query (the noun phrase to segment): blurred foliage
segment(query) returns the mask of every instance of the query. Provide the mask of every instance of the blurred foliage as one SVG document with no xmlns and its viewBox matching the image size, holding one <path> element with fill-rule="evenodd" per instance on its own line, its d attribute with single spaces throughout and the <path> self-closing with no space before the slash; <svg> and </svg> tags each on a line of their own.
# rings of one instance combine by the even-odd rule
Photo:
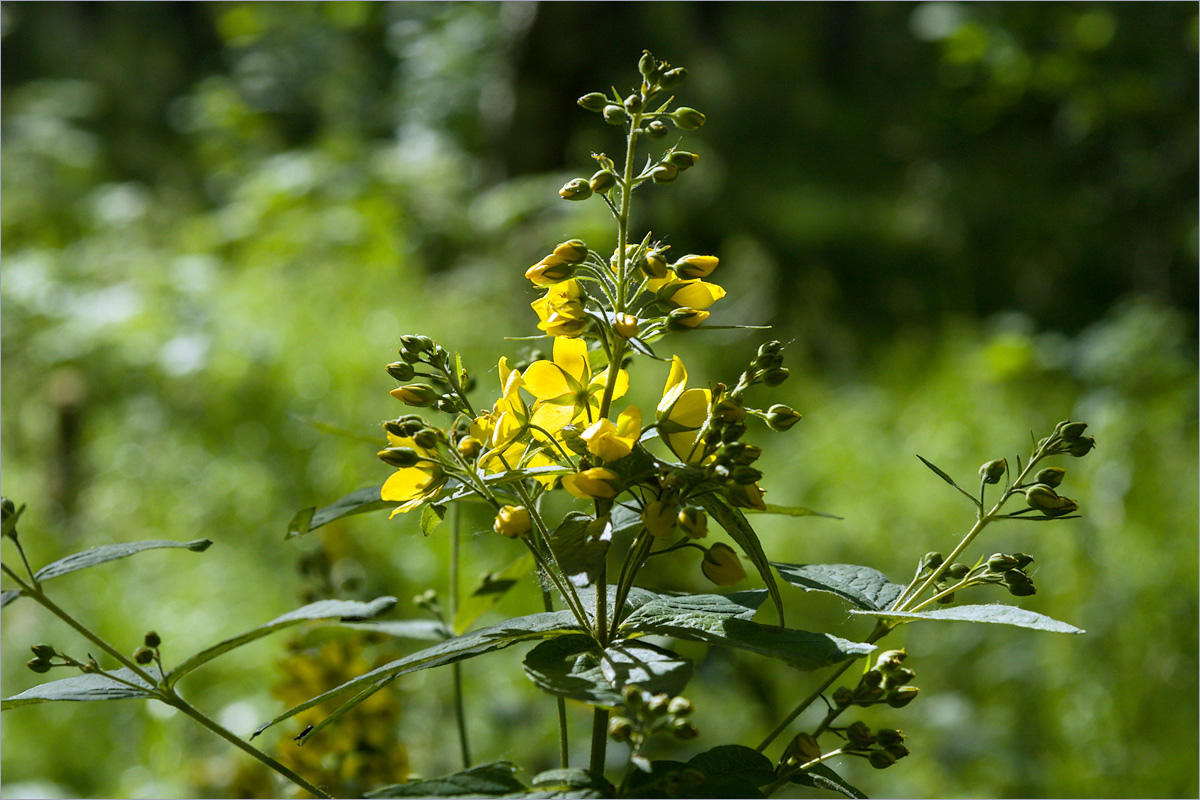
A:
<svg viewBox="0 0 1200 800">
<path fill-rule="evenodd" d="M 678 249 L 721 255 L 731 300 L 715 321 L 770 323 L 789 346 L 800 426 L 765 445 L 768 502 L 807 505 L 846 519 L 763 520 L 765 549 L 780 561 L 869 563 L 904 581 L 924 551 L 949 548 L 971 512 L 911 456 L 916 452 L 966 478 L 985 460 L 1027 452 L 1028 435 L 1067 417 L 1089 421 L 1099 444 L 1088 460 L 1063 465 L 1086 518 L 1054 527 L 1003 525 L 983 549 L 1034 553 L 1039 593 L 1025 605 L 1089 630 L 1079 638 L 975 626 L 901 629 L 923 690 L 920 701 L 886 722 L 905 728 L 915 756 L 882 776 L 846 770 L 848 780 L 896 796 L 1195 796 L 1197 739 L 1196 8 L 1188 4 L 927 4 L 595 4 L 591 3 L 13 4 L 1 5 L 3 493 L 29 505 L 21 537 L 35 564 L 105 541 L 209 536 L 218 546 L 187 562 L 158 554 L 63 579 L 63 598 L 102 634 L 133 649 L 149 627 L 163 633 L 166 660 L 292 609 L 311 588 L 300 566 L 326 563 L 324 595 L 404 598 L 445 583 L 446 538 L 421 538 L 414 522 L 360 516 L 285 543 L 283 529 L 294 511 L 382 481 L 388 470 L 373 458 L 379 422 L 396 413 L 384 370 L 403 332 L 424 332 L 462 353 L 490 395 L 490 365 L 527 345 L 496 338 L 532 332 L 524 270 L 553 240 L 604 237 L 600 204 L 557 204 L 554 190 L 608 147 L 573 99 L 621 79 L 642 47 L 690 68 L 689 98 L 711 121 L 693 140 L 703 160 L 668 206 L 650 200 L 645 225 L 672 229 Z M 238 757 L 190 723 L 130 702 L 18 710 L 2 716 L 4 796 L 189 796 L 227 783 Z M 553 767 L 553 708 L 521 675 L 516 651 L 464 669 L 467 687 L 476 753 Z M 698 659 L 697 726 L 755 743 L 808 685 L 784 668 L 724 652 L 680 649 Z M 241 733 L 279 710 L 262 664 L 277 661 L 282 643 L 250 646 L 188 680 L 189 697 Z M 456 769 L 445 673 L 400 680 L 398 736 L 416 775 Z M 36 682 L 16 655 L 36 640 L 77 648 L 73 634 L 21 601 L 3 611 L 5 696 Z M 730 376 L 759 339 L 713 331 L 680 344 L 697 381 Z M 790 618 L 853 638 L 867 629 L 824 598 L 790 593 Z M 509 564 L 512 543 L 481 535 L 466 541 L 467 576 Z M 647 576 L 664 588 L 697 586 L 695 571 Z M 538 605 L 529 586 L 501 606 L 511 613 Z M 589 718 L 572 708 L 578 758 Z M 345 436 L 323 435 L 310 421 L 336 426 Z"/>
</svg>

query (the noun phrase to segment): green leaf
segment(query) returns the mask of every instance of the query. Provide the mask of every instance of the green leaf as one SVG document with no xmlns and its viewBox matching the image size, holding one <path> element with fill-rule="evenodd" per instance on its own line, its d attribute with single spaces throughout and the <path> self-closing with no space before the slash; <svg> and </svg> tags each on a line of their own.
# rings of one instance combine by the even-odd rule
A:
<svg viewBox="0 0 1200 800">
<path fill-rule="evenodd" d="M 755 514 L 772 514 L 792 516 L 796 517 L 811 516 L 816 516 L 839 520 L 843 520 L 843 517 L 817 511 L 801 506 L 782 506 L 767 504 L 764 510 L 752 509 L 746 509 L 746 511 Z"/>
<path fill-rule="evenodd" d="M 337 626 L 376 633 L 392 637 L 428 641 L 443 641 L 450 638 L 455 634 L 441 621 L 430 619 L 419 619 L 417 620 L 394 620 L 367 622 L 341 623 Z"/>
<path fill-rule="evenodd" d="M 612 527 L 607 518 L 597 519 L 580 512 L 569 512 L 552 534 L 549 541 L 556 560 L 563 571 L 576 586 L 587 586 L 595 581 L 604 565 L 612 534 Z"/>
<path fill-rule="evenodd" d="M 780 625 L 784 625 L 784 613 L 782 599 L 775 578 L 757 535 L 744 516 L 740 511 L 728 505 L 718 494 L 707 494 L 699 497 L 699 503 L 721 526 L 744 551 L 760 574 L 777 609 Z"/>
<path fill-rule="evenodd" d="M 5 519 L 0 527 L 0 537 L 8 536 L 14 531 L 19 520 L 26 508 L 26 504 L 22 503 L 20 506 L 16 507 L 13 513 L 6 519 Z"/>
<path fill-rule="evenodd" d="M 421 533 L 425 536 L 429 536 L 444 519 L 446 512 L 446 506 L 434 503 L 429 503 L 423 506 L 420 522 Z"/>
<path fill-rule="evenodd" d="M 540 688 L 552 694 L 577 700 L 596 706 L 614 707 L 623 703 L 621 691 L 627 684 L 636 684 L 645 691 L 673 696 L 680 694 L 693 674 L 692 662 L 673 652 L 646 642 L 619 641 L 601 651 L 594 639 L 587 635 L 572 635 L 540 643 L 524 659 L 524 668 L 527 676 Z"/>
<path fill-rule="evenodd" d="M 342 517 L 394 507 L 397 503 L 380 500 L 381 487 L 368 487 L 359 490 L 315 511 L 309 519 L 309 525 L 303 530 L 294 530 L 290 524 L 287 538 L 314 530 Z"/>
<path fill-rule="evenodd" d="M 292 413 L 289 417 L 312 427 L 321 433 L 355 441 L 368 443 L 378 447 L 381 440 L 379 436 L 371 436 L 311 418 Z"/>
<path fill-rule="evenodd" d="M 310 507 L 296 512 L 291 521 L 289 522 L 285 539 L 290 538 L 304 534 L 311 530 L 312 525 L 312 521 L 316 511 L 316 507 Z"/>
<path fill-rule="evenodd" d="M 36 580 L 43 581 L 111 561 L 123 558 L 145 550 L 158 549 L 183 548 L 195 552 L 203 552 L 213 543 L 208 539 L 200 539 L 187 542 L 157 540 L 103 545 L 68 556 L 47 565 L 35 573 Z"/>
<path fill-rule="evenodd" d="M 791 782 L 802 785 L 834 792 L 858 800 L 866 800 L 867 796 L 858 789 L 844 780 L 833 770 L 822 762 L 792 777 Z"/>
<path fill-rule="evenodd" d="M 396 604 L 396 597 L 384 596 L 367 603 L 353 601 L 327 600 L 315 602 L 278 617 L 270 622 L 219 643 L 195 654 L 173 669 L 166 677 L 164 682 L 169 687 L 174 685 L 180 678 L 218 656 L 281 629 L 307 621 L 336 618 L 357 620 L 371 618 L 389 610 Z"/>
<path fill-rule="evenodd" d="M 785 581 L 806 591 L 820 591 L 834 594 L 865 610 L 881 611 L 887 609 L 903 591 L 904 586 L 893 583 L 882 573 L 869 567 L 845 564 L 791 564 L 772 562 L 773 566 Z"/>
<path fill-rule="evenodd" d="M 771 760 L 758 751 L 741 745 L 721 745 L 692 757 L 688 762 L 690 766 L 703 772 L 709 776 L 726 776 L 743 778 L 755 786 L 764 786 L 775 779 L 774 766 Z"/>
<path fill-rule="evenodd" d="M 550 466 L 529 467 L 503 471 L 482 476 L 483 482 L 490 487 L 505 485 L 527 478 L 543 477 L 553 475 L 573 474 L 574 470 L 567 466 L 548 465 Z"/>
<path fill-rule="evenodd" d="M 505 760 L 476 766 L 463 771 L 446 776 L 391 785 L 365 794 L 366 798 L 439 797 L 498 797 L 514 792 L 521 792 L 527 788 L 514 777 L 518 766 Z"/>
<path fill-rule="evenodd" d="M 21 590 L 17 589 L 15 590 L 4 590 L 0 596 L 0 608 L 6 606 L 23 594 Z"/>
<path fill-rule="evenodd" d="M 111 673 L 144 688 L 140 689 L 132 687 L 101 674 L 84 674 L 39 685 L 4 700 L 0 704 L 0 710 L 7 710 L 21 706 L 52 701 L 87 701 L 153 697 L 154 688 L 126 667 Z"/>
<path fill-rule="evenodd" d="M 694 769 L 693 764 L 667 760 L 656 760 L 647 764 L 648 770 L 638 770 L 633 773 L 628 785 L 630 797 L 663 798 L 682 796 L 692 798 L 762 798 L 763 795 L 751 780 L 741 774 L 725 775 L 717 772 L 707 773 L 702 783 L 682 782 L 680 772 Z M 681 795 L 680 786 L 686 787 Z"/>
<path fill-rule="evenodd" d="M 731 608 L 706 610 L 681 608 L 679 602 L 683 598 L 671 598 L 671 602 L 651 601 L 633 611 L 619 627 L 626 636 L 650 634 L 670 636 L 740 649 L 780 659 L 800 669 L 813 670 L 870 652 L 876 648 L 871 644 L 850 642 L 831 635 L 759 624 L 749 620 L 744 613 L 731 613 Z"/>
<path fill-rule="evenodd" d="M 1003 624 L 1058 633 L 1083 634 L 1085 631 L 1068 624 L 1019 607 L 1002 604 L 979 604 L 958 606 L 919 612 L 869 611 L 852 611 L 852 613 L 908 622 L 919 620 L 943 620 Z"/>
<path fill-rule="evenodd" d="M 305 734 L 305 740 L 351 708 L 400 675 L 447 664 L 508 647 L 523 641 L 545 639 L 581 631 L 572 613 L 568 611 L 540 613 L 512 619 L 450 639 L 386 664 L 295 706 L 257 729 L 254 736 L 274 725 L 335 696 L 354 690 L 360 690 L 357 694 Z"/>
<path fill-rule="evenodd" d="M 615 504 L 610 513 L 610 521 L 613 527 L 613 536 L 622 536 L 626 534 L 635 534 L 641 530 L 643 523 L 640 510 L 621 504 Z"/>
<path fill-rule="evenodd" d="M 531 782 L 533 788 L 545 790 L 551 789 L 596 790 L 596 797 L 612 796 L 615 788 L 605 779 L 586 770 L 577 768 L 547 770 L 536 775 Z"/>
<path fill-rule="evenodd" d="M 915 456 L 932 471 L 940 477 L 947 483 L 957 489 L 961 489 L 949 475 L 938 467 L 918 454 Z"/>
<path fill-rule="evenodd" d="M 535 563 L 532 554 L 527 552 L 498 573 L 487 573 L 473 592 L 460 602 L 454 621 L 454 629 L 457 634 L 463 633 L 481 616 L 496 606 L 512 587 L 516 585 L 533 570 Z"/>
</svg>

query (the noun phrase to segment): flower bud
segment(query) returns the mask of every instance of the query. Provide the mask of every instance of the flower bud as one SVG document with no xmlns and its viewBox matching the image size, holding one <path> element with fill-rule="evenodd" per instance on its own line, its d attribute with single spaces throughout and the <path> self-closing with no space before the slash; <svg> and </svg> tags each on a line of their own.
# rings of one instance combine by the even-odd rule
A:
<svg viewBox="0 0 1200 800">
<path fill-rule="evenodd" d="M 700 734 L 699 729 L 692 723 L 684 719 L 676 719 L 670 726 L 672 732 L 676 739 L 683 740 L 689 740 L 697 738 Z"/>
<path fill-rule="evenodd" d="M 606 122 L 610 124 L 619 126 L 623 124 L 627 118 L 625 110 L 622 106 L 614 104 L 607 104 L 604 108 L 602 113 Z"/>
<path fill-rule="evenodd" d="M 886 703 L 893 708 L 901 708 L 912 702 L 916 697 L 919 692 L 919 688 L 905 685 L 897 688 L 889 693 Z"/>
<path fill-rule="evenodd" d="M 144 634 L 144 640 L 143 642 L 144 646 L 151 648 L 158 648 L 161 643 L 161 637 L 154 631 L 149 631 Z"/>
<path fill-rule="evenodd" d="M 701 564 L 702 572 L 709 580 L 718 585 L 723 586 L 733 585 L 745 578 L 746 574 L 735 551 L 730 547 L 722 543 L 716 543 L 707 550 Z"/>
<path fill-rule="evenodd" d="M 36 644 L 31 647 L 31 651 L 36 658 L 48 660 L 58 654 L 53 646 L 46 644 Z"/>
<path fill-rule="evenodd" d="M 881 729 L 876 732 L 876 743 L 881 747 L 886 748 L 903 744 L 906 738 L 902 731 L 891 729 Z"/>
<path fill-rule="evenodd" d="M 688 537 L 694 539 L 705 538 L 707 533 L 707 515 L 703 510 L 695 506 L 686 506 L 679 511 L 677 518 L 677 523 L 684 534 Z"/>
<path fill-rule="evenodd" d="M 756 483 L 764 477 L 762 471 L 750 466 L 739 465 L 732 470 L 730 476 L 733 481 L 740 485 L 746 485 Z"/>
<path fill-rule="evenodd" d="M 853 691 L 849 688 L 845 686 L 841 686 L 833 692 L 832 697 L 834 704 L 840 708 L 847 707 L 853 703 L 854 695 Z"/>
<path fill-rule="evenodd" d="M 684 130 L 696 130 L 704 124 L 706 119 L 704 114 L 695 109 L 688 107 L 680 107 L 669 114 L 670 118 L 677 128 Z"/>
<path fill-rule="evenodd" d="M 683 279 L 693 279 L 706 277 L 712 273 L 718 265 L 719 261 L 718 257 L 690 254 L 681 258 L 671 265 L 675 270 L 678 276 Z"/>
<path fill-rule="evenodd" d="M 940 567 L 944 561 L 944 556 L 938 552 L 928 552 L 922 558 L 919 565 L 919 574 L 923 576 L 931 573 Z"/>
<path fill-rule="evenodd" d="M 429 384 L 419 383 L 394 388 L 389 394 L 410 406 L 419 407 L 428 407 L 434 404 L 440 395 L 439 391 Z"/>
<path fill-rule="evenodd" d="M 457 450 L 460 455 L 468 461 L 472 461 L 478 456 L 482 449 L 482 444 L 478 439 L 468 436 L 460 439 L 457 445 Z"/>
<path fill-rule="evenodd" d="M 436 447 L 440 439 L 440 432 L 433 428 L 426 427 L 416 432 L 413 436 L 413 440 L 416 445 L 424 449 L 429 450 Z"/>
<path fill-rule="evenodd" d="M 655 183 L 669 183 L 674 181 L 678 177 L 679 169 L 671 164 L 661 163 L 650 171 L 650 176 Z"/>
<path fill-rule="evenodd" d="M 40 658 L 33 658 L 27 662 L 26 666 L 32 671 L 39 674 L 43 674 L 49 671 L 53 666 L 50 661 Z"/>
<path fill-rule="evenodd" d="M 1095 441 L 1093 437 L 1080 437 L 1071 443 L 1068 450 L 1069 454 L 1074 457 L 1083 457 L 1095 447 Z"/>
<path fill-rule="evenodd" d="M 1003 573 L 1009 570 L 1019 568 L 1019 563 L 1017 558 L 1012 555 L 1000 553 L 996 553 L 989 557 L 986 563 L 988 571 L 997 574 Z"/>
<path fill-rule="evenodd" d="M 409 447 L 391 447 L 378 451 L 376 455 L 378 458 L 391 466 L 401 469 L 413 467 L 422 460 L 422 456 L 414 449 Z"/>
<path fill-rule="evenodd" d="M 868 747 L 875 742 L 875 737 L 867 725 L 861 721 L 856 721 L 847 727 L 844 732 L 850 744 L 857 748 L 863 748 Z"/>
<path fill-rule="evenodd" d="M 710 312 L 687 307 L 681 307 L 673 310 L 668 314 L 666 325 L 668 331 L 679 333 L 697 328 L 710 316 Z"/>
<path fill-rule="evenodd" d="M 585 260 L 588 253 L 588 249 L 584 241 L 577 239 L 573 239 L 557 244 L 553 251 L 553 255 L 566 263 L 573 264 L 579 263 Z"/>
<path fill-rule="evenodd" d="M 690 715 L 694 710 L 694 706 L 692 702 L 686 698 L 681 696 L 676 696 L 670 700 L 667 710 L 669 714 L 678 717 L 682 717 Z"/>
<path fill-rule="evenodd" d="M 713 416 L 725 423 L 738 423 L 745 419 L 746 413 L 743 407 L 739 401 L 727 395 L 720 398 L 715 405 L 713 409 Z"/>
<path fill-rule="evenodd" d="M 647 82 L 654 83 L 654 78 L 659 68 L 659 63 L 648 50 L 644 50 L 639 60 L 638 65 L 639 72 Z"/>
<path fill-rule="evenodd" d="M 872 767 L 879 769 L 884 769 L 895 763 L 896 757 L 886 750 L 871 750 L 868 755 L 868 760 Z"/>
<path fill-rule="evenodd" d="M 943 574 L 948 578 L 956 582 L 964 579 L 970 574 L 971 569 L 968 565 L 960 563 L 954 563 L 949 566 Z"/>
<path fill-rule="evenodd" d="M 625 339 L 629 339 L 634 337 L 638 334 L 639 328 L 639 322 L 636 316 L 625 314 L 617 314 L 614 320 L 613 328 L 619 336 Z"/>
<path fill-rule="evenodd" d="M 405 335 L 401 336 L 402 352 L 417 354 L 433 352 L 435 346 L 433 340 L 429 337 L 421 335 Z"/>
<path fill-rule="evenodd" d="M 878 656 L 875 667 L 882 674 L 886 676 L 895 670 L 900 668 L 903 661 L 907 658 L 907 652 L 903 649 L 885 651 Z"/>
<path fill-rule="evenodd" d="M 152 649 L 143 646 L 137 649 L 134 654 L 134 659 L 138 664 L 143 665 L 150 664 L 154 657 L 154 653 Z"/>
<path fill-rule="evenodd" d="M 602 194 L 606 193 L 616 185 L 617 179 L 615 174 L 612 170 L 604 169 L 595 173 L 591 178 L 589 182 L 589 186 L 595 193 Z"/>
<path fill-rule="evenodd" d="M 659 120 L 655 119 L 646 124 L 646 135 L 653 140 L 657 140 L 666 136 L 670 132 L 665 124 Z"/>
<path fill-rule="evenodd" d="M 568 182 L 559 190 L 559 194 L 562 199 L 577 201 L 585 200 L 592 195 L 592 190 L 587 180 L 580 178 L 575 178 Z"/>
<path fill-rule="evenodd" d="M 1033 483 L 1043 484 L 1052 488 L 1058 487 L 1062 482 L 1065 476 L 1065 470 L 1061 468 L 1051 467 L 1039 471 L 1033 479 Z"/>
<path fill-rule="evenodd" d="M 664 89 L 671 89 L 678 85 L 687 77 L 687 69 L 680 67 L 670 69 L 663 73 L 659 81 L 659 85 Z"/>
<path fill-rule="evenodd" d="M 623 716 L 614 716 L 609 722 L 608 733 L 611 738 L 618 742 L 627 742 L 631 737 L 634 728 L 633 721 Z"/>
<path fill-rule="evenodd" d="M 756 483 L 746 484 L 735 483 L 734 486 L 726 486 L 726 495 L 734 506 L 741 508 L 748 508 L 760 511 L 766 511 L 766 506 L 763 498 L 764 492 Z"/>
<path fill-rule="evenodd" d="M 600 467 L 585 470 L 572 475 L 567 475 L 562 478 L 563 486 L 573 496 L 583 499 L 607 499 L 615 497 L 620 491 L 620 480 L 618 475 L 611 470 Z"/>
<path fill-rule="evenodd" d="M 699 156 L 694 153 L 676 150 L 668 154 L 664 160 L 665 163 L 675 166 L 681 171 L 688 169 L 695 165 L 699 160 Z"/>
<path fill-rule="evenodd" d="M 789 743 L 785 749 L 783 757 L 785 761 L 791 756 L 795 757 L 797 763 L 805 763 L 821 757 L 822 753 L 817 740 L 810 734 L 806 732 L 800 732 Z"/>
<path fill-rule="evenodd" d="M 1017 569 L 1013 569 L 1004 573 L 1002 582 L 1013 596 L 1030 596 L 1036 593 L 1036 589 L 1031 578 L 1024 571 Z"/>
<path fill-rule="evenodd" d="M 639 93 L 633 93 L 626 97 L 623 102 L 623 106 L 627 113 L 631 116 L 638 114 L 643 110 L 643 100 Z"/>
<path fill-rule="evenodd" d="M 656 693 L 649 698 L 646 704 L 647 710 L 654 716 L 661 716 L 666 712 L 670 701 L 670 697 L 664 693 Z"/>
<path fill-rule="evenodd" d="M 537 286 L 548 286 L 570 278 L 573 274 L 576 265 L 567 262 L 557 255 L 552 254 L 544 258 L 526 271 L 525 277 Z"/>
<path fill-rule="evenodd" d="M 1062 421 L 1056 427 L 1055 432 L 1063 442 L 1069 444 L 1079 439 L 1088 426 L 1086 422 L 1076 422 Z"/>
<path fill-rule="evenodd" d="M 404 361 L 390 362 L 386 367 L 386 371 L 395 379 L 401 382 L 411 380 L 415 375 L 415 370 L 412 365 Z"/>
<path fill-rule="evenodd" d="M 647 251 L 644 258 L 644 263 L 642 269 L 648 277 L 659 279 L 666 277 L 668 267 L 665 257 L 665 251 L 655 248 Z"/>
<path fill-rule="evenodd" d="M 661 499 L 650 502 L 642 514 L 642 521 L 647 531 L 653 536 L 660 538 L 668 537 L 674 532 L 677 522 L 677 515 L 675 503 L 665 502 Z"/>
<path fill-rule="evenodd" d="M 775 387 L 783 383 L 788 377 L 790 373 L 787 368 L 779 367 L 764 371 L 762 374 L 762 382 L 769 387 Z"/>
<path fill-rule="evenodd" d="M 1060 507 L 1062 498 L 1050 487 L 1042 484 L 1035 484 L 1024 491 L 1027 504 L 1031 507 L 1043 511 L 1053 511 Z"/>
<path fill-rule="evenodd" d="M 598 112 L 602 111 L 609 102 L 608 98 L 604 94 L 597 92 L 592 92 L 580 97 L 577 101 L 578 105 L 589 111 Z"/>
<path fill-rule="evenodd" d="M 1003 477 L 1007 469 L 1007 464 L 1006 459 L 1001 459 L 990 461 L 981 466 L 979 472 L 983 483 L 990 485 L 998 484 Z"/>
<path fill-rule="evenodd" d="M 767 425 L 773 430 L 780 432 L 787 431 L 801 419 L 802 415 L 786 405 L 777 404 L 770 407 L 767 412 Z"/>
<path fill-rule="evenodd" d="M 528 534 L 531 529 L 531 520 L 528 510 L 523 506 L 504 505 L 499 510 L 494 519 L 493 528 L 496 533 L 511 538 L 523 537 Z"/>
</svg>

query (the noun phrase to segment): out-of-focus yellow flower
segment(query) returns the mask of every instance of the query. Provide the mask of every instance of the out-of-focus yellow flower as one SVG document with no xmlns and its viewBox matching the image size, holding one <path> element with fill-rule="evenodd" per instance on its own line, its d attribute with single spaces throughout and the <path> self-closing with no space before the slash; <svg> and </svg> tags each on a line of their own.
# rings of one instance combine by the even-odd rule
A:
<svg viewBox="0 0 1200 800">
<path fill-rule="evenodd" d="M 577 280 L 569 279 L 550 286 L 544 296 L 533 302 L 531 306 L 541 319 L 537 327 L 553 337 L 576 337 L 586 328 L 588 321 L 581 298 L 582 290 Z"/>
<path fill-rule="evenodd" d="M 604 468 L 592 468 L 572 475 L 567 475 L 562 478 L 563 487 L 573 496 L 583 499 L 606 499 L 615 497 L 618 493 L 620 487 L 619 478 L 614 471 Z"/>
<path fill-rule="evenodd" d="M 674 453 L 686 462 L 697 463 L 701 460 L 696 444 L 697 432 L 706 420 L 712 396 L 708 389 L 686 389 L 687 373 L 682 360 L 673 355 L 671 369 L 663 392 L 663 396 L 657 407 L 656 417 L 660 434 Z"/>
<path fill-rule="evenodd" d="M 531 520 L 528 510 L 523 506 L 503 505 L 495 516 L 493 527 L 495 532 L 509 538 L 516 538 L 525 536 L 531 529 Z"/>
<path fill-rule="evenodd" d="M 536 361 L 525 370 L 523 386 L 539 400 L 533 412 L 533 423 L 552 433 L 557 433 L 562 427 L 581 419 L 591 421 L 597 416 L 601 397 L 608 378 L 608 367 L 593 377 L 590 369 L 586 343 L 578 339 L 556 338 L 553 348 L 553 361 Z M 615 379 L 613 399 L 621 398 L 628 389 L 628 373 L 620 369 Z"/>
<path fill-rule="evenodd" d="M 668 537 L 674 532 L 677 522 L 677 506 L 673 503 L 657 499 L 648 504 L 642 514 L 643 523 L 650 534 L 658 538 Z"/>
<path fill-rule="evenodd" d="M 656 292 L 657 299 L 677 307 L 687 307 L 700 310 L 707 309 L 726 294 L 725 290 L 718 285 L 697 279 L 685 281 L 672 273 L 666 278 L 659 280 L 648 280 L 647 289 Z"/>
<path fill-rule="evenodd" d="M 381 500 L 402 503 L 393 510 L 391 516 L 410 511 L 436 496 L 439 490 L 445 485 L 447 478 L 441 466 L 434 459 L 435 453 L 421 447 L 411 438 L 397 436 L 388 432 L 387 436 L 391 447 L 402 447 L 414 449 L 423 459 L 414 466 L 399 469 L 386 480 L 381 489 Z"/>
<path fill-rule="evenodd" d="M 614 462 L 630 454 L 641 433 L 642 417 L 640 410 L 634 406 L 630 406 L 621 413 L 615 426 L 609 419 L 601 419 L 591 425 L 581 434 L 581 438 L 586 442 L 588 451 L 599 457 L 606 463 Z"/>
<path fill-rule="evenodd" d="M 738 555 L 731 547 L 722 543 L 716 543 L 709 548 L 704 557 L 701 564 L 702 572 L 709 580 L 718 585 L 723 586 L 733 585 L 742 580 L 746 577 L 746 573 L 740 562 Z"/>
<path fill-rule="evenodd" d="M 705 538 L 707 533 L 707 516 L 703 510 L 694 506 L 688 506 L 681 509 L 678 514 L 678 524 L 685 534 L 690 538 L 696 539 Z"/>
</svg>

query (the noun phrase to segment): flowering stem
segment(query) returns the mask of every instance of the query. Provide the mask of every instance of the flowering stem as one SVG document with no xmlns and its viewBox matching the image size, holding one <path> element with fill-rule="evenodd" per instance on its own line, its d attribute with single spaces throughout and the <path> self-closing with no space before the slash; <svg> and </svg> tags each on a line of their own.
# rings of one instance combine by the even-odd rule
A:
<svg viewBox="0 0 1200 800">
<path fill-rule="evenodd" d="M 454 626 L 458 610 L 461 519 L 459 508 L 456 503 L 451 510 L 452 521 L 451 552 L 448 600 L 450 626 Z M 461 754 L 464 770 L 471 766 L 469 743 L 465 719 L 464 701 L 462 687 L 462 677 L 461 662 L 453 662 L 452 667 L 455 716 Z"/>
</svg>

